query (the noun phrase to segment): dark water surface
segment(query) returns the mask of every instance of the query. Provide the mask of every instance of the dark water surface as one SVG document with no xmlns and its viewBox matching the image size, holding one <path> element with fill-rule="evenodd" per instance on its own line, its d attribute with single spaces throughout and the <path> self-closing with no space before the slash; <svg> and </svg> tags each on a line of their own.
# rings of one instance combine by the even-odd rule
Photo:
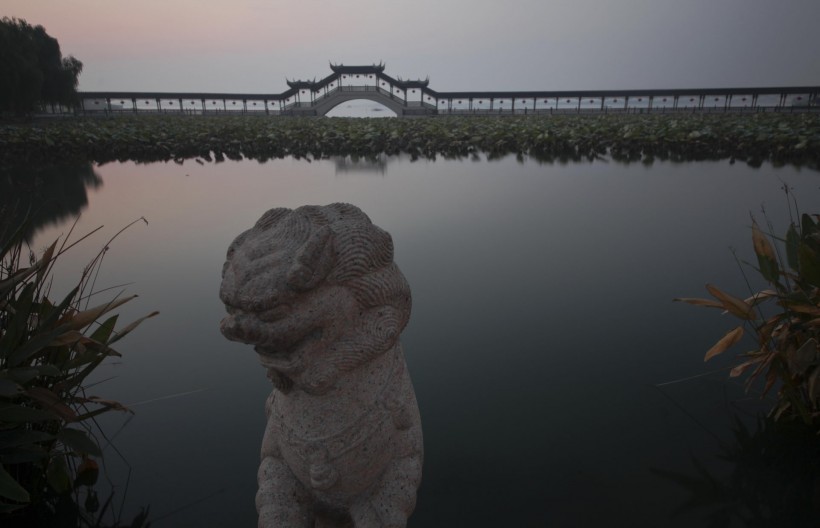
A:
<svg viewBox="0 0 820 528">
<path fill-rule="evenodd" d="M 704 296 L 707 281 L 744 297 L 748 291 L 728 246 L 735 246 L 741 258 L 752 258 L 749 212 L 764 203 L 779 232 L 789 221 L 780 178 L 793 187 L 805 211 L 817 212 L 819 174 L 805 170 L 710 163 L 635 165 L 609 163 L 545 165 L 508 158 L 494 162 L 389 160 L 373 165 L 327 161 L 228 162 L 219 164 L 112 164 L 96 167 L 82 211 L 78 235 L 104 224 L 104 231 L 67 254 L 58 271 L 55 296 L 66 290 L 89 258 L 121 227 L 143 215 L 150 225 L 134 225 L 110 245 L 97 289 L 133 281 L 126 290 L 141 297 L 120 309 L 122 323 L 156 309 L 162 312 L 120 343 L 124 358 L 102 368 L 92 393 L 131 404 L 135 417 L 110 416 L 101 422 L 114 443 L 105 452 L 109 476 L 130 517 L 138 506 L 150 505 L 154 526 L 255 526 L 256 471 L 269 383 L 251 348 L 224 340 L 217 328 L 224 311 L 217 294 L 227 244 L 269 208 L 347 201 L 358 206 L 393 236 L 397 261 L 413 289 L 413 315 L 402 339 L 421 410 L 425 443 L 424 478 L 410 527 L 583 526 L 703 526 L 699 512 L 670 517 L 688 494 L 650 469 L 691 471 L 693 455 L 720 474 L 730 470 L 716 461 L 718 438 L 728 440 L 732 415 L 761 407 L 721 372 L 662 386 L 656 385 L 726 367 L 731 356 L 704 365 L 702 355 L 733 323 L 725 315 L 671 302 L 675 296 Z M 38 251 L 69 228 L 63 222 L 38 232 L 33 245 Z"/>
</svg>

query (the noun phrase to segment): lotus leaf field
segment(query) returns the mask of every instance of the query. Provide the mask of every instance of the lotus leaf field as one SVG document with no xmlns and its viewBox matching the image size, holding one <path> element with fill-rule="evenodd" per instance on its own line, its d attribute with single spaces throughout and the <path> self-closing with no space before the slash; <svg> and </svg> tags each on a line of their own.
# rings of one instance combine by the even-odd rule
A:
<svg viewBox="0 0 820 528">
<path fill-rule="evenodd" d="M 820 113 L 758 113 L 754 114 L 651 114 L 518 116 L 500 117 L 448 116 L 410 119 L 294 118 L 251 116 L 127 116 L 59 119 L 0 124 L 0 164 L 69 161 L 108 162 L 130 160 L 145 162 L 194 159 L 200 162 L 246 159 L 265 160 L 287 157 L 318 159 L 334 156 L 369 157 L 404 154 L 414 158 L 450 158 L 486 156 L 491 159 L 511 154 L 547 162 L 608 158 L 625 162 L 721 160 L 738 161 L 757 167 L 766 160 L 776 166 L 787 164 L 820 168 Z"/>
</svg>

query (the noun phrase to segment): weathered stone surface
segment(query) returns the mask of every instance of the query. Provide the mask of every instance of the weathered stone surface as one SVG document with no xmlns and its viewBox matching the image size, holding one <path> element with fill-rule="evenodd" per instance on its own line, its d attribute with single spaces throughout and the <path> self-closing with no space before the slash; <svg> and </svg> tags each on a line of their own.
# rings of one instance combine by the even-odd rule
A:
<svg viewBox="0 0 820 528">
<path fill-rule="evenodd" d="M 410 287 L 394 262 L 391 236 L 373 224 L 363 212 L 349 203 L 270 210 L 249 230 L 239 235 L 229 247 L 219 294 L 229 313 L 220 326 L 227 339 L 253 344 L 274 388 L 266 404 L 268 421 L 262 444 L 256 501 L 260 527 L 403 527 L 414 507 L 421 476 L 423 453 L 421 425 L 417 403 L 398 337 L 409 319 L 411 304 Z"/>
</svg>

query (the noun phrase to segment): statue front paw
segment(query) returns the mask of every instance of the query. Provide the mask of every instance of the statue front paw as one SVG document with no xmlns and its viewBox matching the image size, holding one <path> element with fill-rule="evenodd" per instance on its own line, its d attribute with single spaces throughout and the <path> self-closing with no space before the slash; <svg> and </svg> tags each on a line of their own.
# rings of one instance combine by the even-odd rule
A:
<svg viewBox="0 0 820 528">
<path fill-rule="evenodd" d="M 256 497 L 256 503 L 258 515 L 258 528 L 280 528 L 284 527 L 303 528 L 313 528 L 314 522 L 311 498 L 305 489 L 282 460 L 274 457 L 266 457 L 261 462 L 258 473 L 258 482 L 259 486 Z"/>
</svg>

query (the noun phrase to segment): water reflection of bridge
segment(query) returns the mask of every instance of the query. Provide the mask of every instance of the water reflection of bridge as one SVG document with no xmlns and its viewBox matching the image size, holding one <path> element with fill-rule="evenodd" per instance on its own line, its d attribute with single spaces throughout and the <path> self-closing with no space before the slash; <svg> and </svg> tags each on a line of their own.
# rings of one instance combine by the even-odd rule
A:
<svg viewBox="0 0 820 528">
<path fill-rule="evenodd" d="M 366 173 L 384 175 L 386 172 L 387 166 L 390 160 L 386 155 L 382 154 L 381 155 L 369 157 L 347 156 L 335 156 L 330 158 L 335 163 L 335 171 L 337 175 L 341 173 L 361 174 Z"/>
<path fill-rule="evenodd" d="M 81 113 L 122 113 L 233 114 L 323 116 L 341 103 L 356 99 L 366 99 L 382 104 L 400 116 L 416 116 L 449 114 L 490 115 L 582 113 L 715 112 L 812 111 L 820 111 L 820 86 L 621 90 L 556 91 L 483 91 L 439 92 L 429 88 L 429 80 L 404 80 L 384 74 L 384 64 L 365 66 L 331 65 L 332 73 L 319 81 L 286 81 L 290 89 L 278 94 L 131 92 L 82 92 L 80 109 Z"/>
</svg>

